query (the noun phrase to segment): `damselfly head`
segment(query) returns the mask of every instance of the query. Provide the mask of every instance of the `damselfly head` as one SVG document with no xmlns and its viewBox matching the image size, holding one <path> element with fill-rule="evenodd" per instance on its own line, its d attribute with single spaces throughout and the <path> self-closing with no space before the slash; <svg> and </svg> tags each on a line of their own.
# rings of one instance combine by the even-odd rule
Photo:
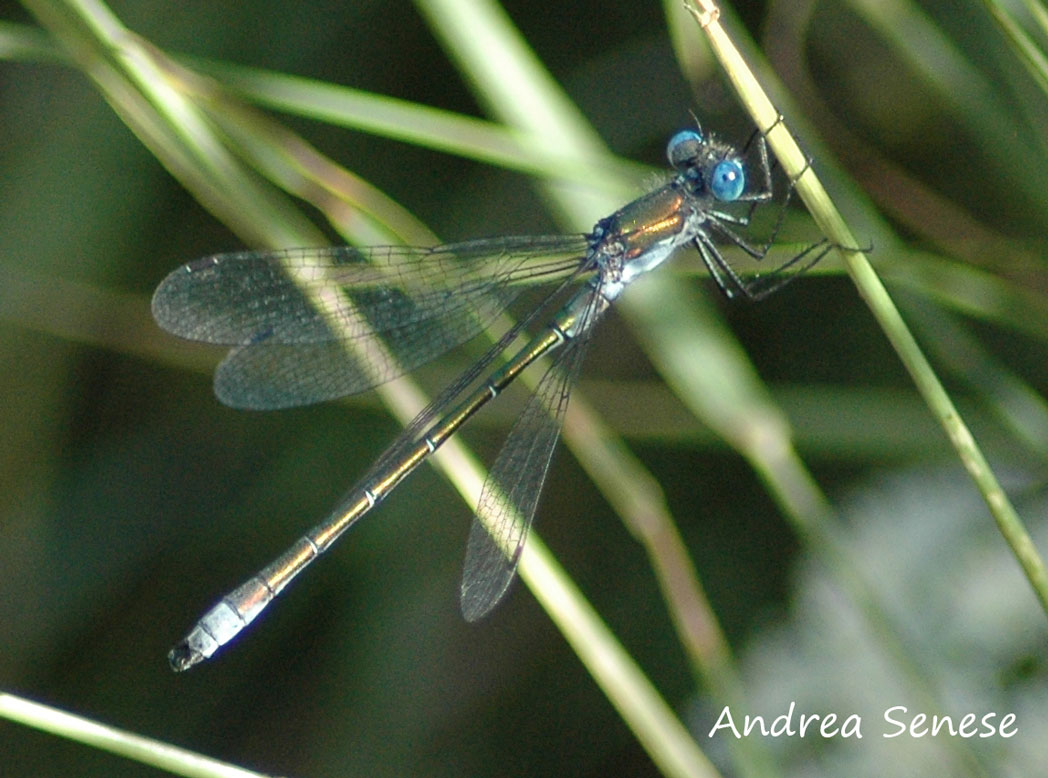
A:
<svg viewBox="0 0 1048 778">
<path fill-rule="evenodd" d="M 667 157 L 671 166 L 691 182 L 697 195 L 704 189 L 717 200 L 723 202 L 733 202 L 742 196 L 746 187 L 745 169 L 733 146 L 703 136 L 698 130 L 683 130 L 672 136 L 667 145 Z"/>
</svg>

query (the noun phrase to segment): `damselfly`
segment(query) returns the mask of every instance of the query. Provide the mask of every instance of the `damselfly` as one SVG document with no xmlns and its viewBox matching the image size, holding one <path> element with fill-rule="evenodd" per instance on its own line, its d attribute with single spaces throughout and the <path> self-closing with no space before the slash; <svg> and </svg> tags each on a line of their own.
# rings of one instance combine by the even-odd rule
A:
<svg viewBox="0 0 1048 778">
<path fill-rule="evenodd" d="M 668 182 L 598 222 L 589 235 L 501 237 L 428 248 L 348 247 L 227 254 L 202 259 L 175 270 L 160 284 L 153 299 L 153 314 L 162 327 L 181 337 L 234 347 L 216 370 L 215 389 L 222 402 L 235 407 L 272 409 L 318 402 L 369 389 L 429 361 L 477 335 L 527 287 L 548 283 L 553 290 L 417 417 L 328 516 L 276 560 L 211 608 L 168 656 L 174 669 L 183 670 L 209 657 L 253 620 L 287 584 L 534 361 L 547 354 L 556 355 L 513 427 L 487 478 L 469 537 L 461 589 L 461 611 L 470 622 L 484 616 L 501 600 L 514 575 L 559 433 L 563 415 L 594 325 L 630 283 L 662 264 L 678 247 L 693 245 L 723 292 L 761 298 L 782 284 L 786 271 L 809 268 L 828 250 L 817 242 L 766 275 L 746 281 L 724 258 L 716 241 L 733 244 L 759 261 L 767 255 L 782 215 L 766 245 L 752 245 L 736 232 L 748 226 L 755 207 L 772 200 L 772 175 L 763 134 L 746 154 L 695 129 L 675 134 L 666 148 L 673 174 Z M 473 389 L 484 372 L 529 323 L 546 310 L 555 312 L 542 331 Z"/>
</svg>

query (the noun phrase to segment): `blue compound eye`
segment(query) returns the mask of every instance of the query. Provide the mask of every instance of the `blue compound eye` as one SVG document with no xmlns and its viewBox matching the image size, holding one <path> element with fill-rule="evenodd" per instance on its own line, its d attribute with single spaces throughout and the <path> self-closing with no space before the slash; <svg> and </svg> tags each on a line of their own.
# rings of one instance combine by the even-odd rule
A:
<svg viewBox="0 0 1048 778">
<path fill-rule="evenodd" d="M 742 194 L 745 188 L 745 175 L 741 164 L 734 160 L 725 160 L 718 163 L 714 168 L 710 184 L 710 190 L 717 200 L 728 202 L 738 199 Z"/>
<path fill-rule="evenodd" d="M 671 166 L 676 169 L 680 169 L 697 158 L 704 141 L 701 134 L 694 130 L 683 130 L 672 136 L 667 145 L 667 157 Z"/>
</svg>

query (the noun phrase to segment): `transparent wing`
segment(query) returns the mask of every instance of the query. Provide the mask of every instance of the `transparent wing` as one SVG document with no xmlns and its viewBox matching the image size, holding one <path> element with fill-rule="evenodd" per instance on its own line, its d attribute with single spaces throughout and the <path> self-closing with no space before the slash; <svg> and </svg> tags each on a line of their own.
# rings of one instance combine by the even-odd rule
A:
<svg viewBox="0 0 1048 778">
<path fill-rule="evenodd" d="M 460 593 L 460 604 L 465 620 L 472 622 L 484 617 L 500 602 L 513 579 L 529 530 L 534 518 L 542 488 L 560 432 L 571 389 L 576 382 L 591 330 L 587 329 L 563 348 L 550 368 L 543 376 L 512 429 L 485 482 L 478 506 L 478 514 L 487 517 L 488 525 L 475 516 L 470 529 Z"/>
<path fill-rule="evenodd" d="M 153 298 L 153 317 L 168 331 L 189 339 L 235 346 L 216 372 L 216 392 L 222 401 L 235 407 L 274 408 L 306 404 L 363 391 L 415 368 L 476 335 L 528 285 L 553 281 L 577 270 L 588 245 L 584 235 L 494 238 L 431 248 L 391 247 L 347 247 L 227 254 L 202 259 L 177 269 L 160 284 Z"/>
</svg>

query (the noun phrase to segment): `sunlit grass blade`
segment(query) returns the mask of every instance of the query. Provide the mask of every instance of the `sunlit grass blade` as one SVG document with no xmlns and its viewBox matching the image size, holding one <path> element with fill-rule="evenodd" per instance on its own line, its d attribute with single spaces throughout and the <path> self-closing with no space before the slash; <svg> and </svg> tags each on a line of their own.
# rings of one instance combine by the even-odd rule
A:
<svg viewBox="0 0 1048 778">
<path fill-rule="evenodd" d="M 246 240 L 265 245 L 317 245 L 322 241 L 304 218 L 288 209 L 275 210 L 275 196 L 242 168 L 239 159 L 224 147 L 222 138 L 195 105 L 180 92 L 178 83 L 168 77 L 173 71 L 162 54 L 128 32 L 101 6 L 71 10 L 39 0 L 30 7 L 92 76 L 114 107 L 168 166 L 200 200 L 231 222 Z M 435 458 L 472 506 L 475 502 L 484 476 L 460 440 L 447 442 Z M 405 424 L 428 402 L 409 381 L 401 380 L 381 387 L 379 393 Z M 542 585 L 547 578 L 527 576 L 533 585 Z"/>
<path fill-rule="evenodd" d="M 930 335 L 927 348 L 940 364 L 954 376 L 973 388 L 979 397 L 984 398 L 991 411 L 1016 440 L 1024 444 L 1031 455 L 1048 462 L 1048 401 L 1033 389 L 961 326 L 955 317 L 934 307 L 921 305 L 904 305 L 907 317 L 913 323 L 920 325 L 922 332 Z"/>
<path fill-rule="evenodd" d="M 224 134 L 227 144 L 243 162 L 280 189 L 316 206 L 348 242 L 363 245 L 405 244 L 410 245 L 435 245 L 440 241 L 408 211 L 376 188 L 318 151 L 301 137 L 271 118 L 245 105 L 212 80 L 180 67 L 172 72 L 183 88 L 207 113 L 217 130 Z"/>
<path fill-rule="evenodd" d="M 418 7 L 426 15 L 447 50 L 490 110 L 515 128 L 545 138 L 550 147 L 569 149 L 586 159 L 603 152 L 603 144 L 496 7 L 487 3 L 420 2 Z M 701 677 L 717 680 L 710 684 L 729 701 L 741 700 L 742 695 L 729 662 L 725 661 L 726 645 L 720 637 L 697 642 L 684 626 L 690 620 L 701 619 L 704 631 L 712 637 L 720 631 L 707 612 L 695 605 L 700 599 L 689 598 L 671 605 L 683 642 Z M 542 188 L 551 205 L 557 210 L 568 229 L 586 229 L 596 214 L 611 212 L 619 205 L 612 198 L 597 192 L 582 192 L 547 181 Z M 565 439 L 580 463 L 591 473 L 596 471 L 590 459 L 614 457 L 617 446 L 603 445 L 590 450 L 566 433 Z M 745 742 L 736 754 L 745 772 L 759 771 L 758 747 Z M 658 733 L 639 728 L 641 720 L 627 721 L 653 754 Z M 676 569 L 689 580 L 686 590 L 691 593 L 701 591 L 689 564 Z M 686 316 L 672 325 L 677 332 L 690 333 L 699 327 Z M 646 287 L 665 290 L 674 284 L 664 277 L 647 279 Z M 562 631 L 574 629 L 564 614 L 552 614 Z M 637 303 L 626 294 L 619 306 L 627 310 Z M 668 599 L 674 599 L 681 591 L 672 587 L 662 590 Z M 581 427 L 572 421 L 570 408 L 565 433 Z M 626 518 L 630 527 L 644 524 L 644 517 Z M 644 479 L 636 480 L 636 495 L 644 494 Z M 588 441 L 600 440 L 600 434 L 590 433 L 583 438 Z M 737 354 L 718 354 L 713 357 L 734 360 Z M 653 504 L 637 497 L 633 505 Z M 660 521 L 669 524 L 667 513 L 660 512 Z M 649 555 L 658 555 L 660 550 L 649 545 Z M 522 568 L 528 563 L 525 551 Z M 616 504 L 630 505 L 629 499 Z M 649 541 L 652 535 L 640 536 Z"/>
<path fill-rule="evenodd" d="M 961 461 L 983 496 L 998 526 L 1021 565 L 1043 608 L 1048 612 L 1048 571 L 1029 534 L 967 427 L 870 264 L 858 241 L 845 223 L 770 101 L 718 20 L 719 11 L 713 3 L 696 0 L 695 5 L 688 6 L 707 34 L 714 51 L 758 127 L 769 128 L 768 140 L 788 176 L 796 180 L 797 192 L 828 239 L 837 247 L 855 284 L 954 447 Z"/>
<path fill-rule="evenodd" d="M 262 186 L 256 176 L 242 166 L 215 135 L 201 111 L 185 98 L 164 74 L 159 53 L 128 30 L 102 5 L 93 4 L 87 8 L 40 0 L 25 3 L 51 31 L 82 70 L 88 74 L 116 112 L 172 173 L 182 180 L 201 202 L 234 227 L 247 241 L 269 245 L 283 245 L 305 238 L 307 243 L 316 243 L 320 237 L 284 197 Z"/>
<path fill-rule="evenodd" d="M 1048 218 L 1048 206 L 1043 197 L 1043 188 L 1038 184 L 1048 173 L 1048 138 L 1026 132 L 1024 126 L 1013 121 L 1014 112 L 1008 109 L 1003 92 L 991 76 L 979 70 L 944 32 L 936 26 L 920 4 L 903 0 L 856 0 L 850 5 L 874 29 L 893 44 L 893 50 L 903 59 L 914 75 L 922 80 L 950 109 L 950 115 L 975 137 L 994 148 L 996 162 L 1010 182 L 1027 197 L 1031 206 L 1040 210 L 1042 219 Z M 1031 154 L 1031 143 L 1038 150 Z"/>
<path fill-rule="evenodd" d="M 19 723 L 92 748 L 111 753 L 187 778 L 267 778 L 263 774 L 217 760 L 150 738 L 145 737 L 10 694 L 0 692 L 0 718 Z"/>
<path fill-rule="evenodd" d="M 1028 35 L 1009 10 L 1002 3 L 984 0 L 984 4 L 1014 49 L 1017 59 L 1022 62 L 1031 76 L 1045 94 L 1048 94 L 1048 60 L 1042 47 L 1037 44 L 1032 37 Z M 1035 18 L 1043 25 L 1045 21 L 1045 9 L 1041 3 L 1027 3 L 1027 9 L 1033 12 Z M 1041 33 L 1046 32 L 1042 26 Z"/>
<path fill-rule="evenodd" d="M 493 122 L 335 84 L 227 64 L 190 60 L 200 71 L 214 77 L 244 100 L 260 106 L 338 126 L 366 132 L 552 180 L 563 180 L 608 193 L 620 200 L 630 198 L 636 191 L 636 183 L 651 172 L 646 166 L 603 153 L 589 161 L 551 146 L 531 134 Z"/>
<path fill-rule="evenodd" d="M 79 61 L 95 68 L 100 52 L 115 51 L 119 67 L 109 67 L 97 81 L 117 108 L 168 164 L 201 198 L 222 215 L 227 203 L 235 202 L 241 160 L 224 151 L 224 139 L 181 91 L 185 85 L 171 75 L 174 70 L 161 52 L 148 47 L 120 28 L 115 19 L 102 12 L 99 19 L 65 18 L 42 2 L 39 14 L 65 37 L 64 45 L 79 52 Z M 648 738 L 649 747 L 668 765 L 676 765 L 670 773 L 684 775 L 709 774 L 689 738 L 673 737 L 673 727 L 666 724 L 668 710 L 657 716 L 642 715 L 636 720 L 653 723 L 655 735 Z M 268 225 L 262 234 L 255 232 L 254 219 L 273 217 L 273 210 L 263 207 L 265 200 L 251 200 L 237 217 L 247 239 L 271 245 L 275 243 L 306 244 L 315 242 L 305 229 L 297 231 L 290 227 L 294 220 L 277 219 L 284 233 Z M 455 461 L 453 478 L 473 502 L 483 478 L 458 443 L 447 445 L 438 456 L 438 462 Z M 405 421 L 425 402 L 406 381 L 386 388 L 385 396 Z M 638 700 L 657 698 L 635 688 L 637 673 L 622 676 L 635 678 L 631 695 L 617 697 L 621 709 L 635 709 Z M 524 579 L 540 586 L 549 578 L 529 569 L 522 571 Z M 191 116 L 191 131 L 178 120 Z M 563 595 L 546 599 L 563 603 Z M 614 641 L 605 633 L 604 646 Z M 560 591 L 572 591 L 574 587 L 560 586 Z M 537 560 L 540 545 L 533 543 Z M 101 30 L 110 36 L 94 37 Z M 148 94 L 148 99 L 138 99 L 141 92 Z"/>
<path fill-rule="evenodd" d="M 682 552 L 675 555 L 662 554 L 653 556 L 654 561 L 664 568 L 660 579 L 671 584 L 680 595 L 677 600 L 686 604 L 674 610 L 683 635 L 692 637 L 694 652 L 702 652 L 708 661 L 722 659 L 727 653 L 726 645 L 698 588 L 687 583 L 695 577 Z M 592 439 L 584 439 L 601 425 L 580 396 L 574 399 L 567 435 L 579 437 L 577 445 L 592 452 L 591 473 L 599 486 L 614 495 L 623 492 L 622 484 L 635 484 L 646 476 L 648 481 L 654 482 L 621 445 L 613 456 L 600 456 L 609 450 L 609 446 L 595 446 Z M 629 502 L 623 517 L 644 517 L 643 521 L 634 519 L 634 528 L 638 535 L 661 548 L 682 548 L 671 520 L 659 495 L 628 487 L 618 503 Z M 262 137 L 252 139 L 252 132 L 263 129 L 265 118 L 248 114 L 226 100 L 221 115 L 215 119 L 227 126 L 229 122 L 238 121 L 244 124 L 237 132 L 247 136 L 237 144 L 241 149 Z M 264 136 L 270 139 L 265 156 L 280 155 L 281 148 L 289 146 L 289 139 L 275 127 L 267 127 Z M 324 161 L 311 150 L 303 152 L 298 143 L 299 153 L 310 153 L 311 162 L 296 167 L 314 176 Z M 596 634 L 611 645 L 616 642 L 605 630 L 592 627 L 587 642 L 572 641 L 576 645 L 588 645 Z M 635 706 L 637 700 L 652 699 L 652 694 L 643 690 L 621 699 L 631 701 L 627 708 Z M 616 678 L 634 678 L 637 674 L 625 672 L 610 677 L 609 683 L 614 684 Z M 687 747 L 679 744 L 673 748 L 662 747 L 668 755 Z M 328 214 L 330 210 L 314 198 L 314 203 Z M 672 729 L 663 724 L 659 729 L 668 736 Z M 521 576 L 530 580 L 526 564 Z M 501 328 L 508 328 L 512 323 L 505 321 Z M 286 188 L 288 182 L 275 181 Z M 554 598 L 551 602 L 559 602 L 564 598 Z M 581 423 L 580 419 L 589 419 L 589 423 Z M 670 560 L 678 561 L 673 567 Z M 587 607 L 580 612 L 590 612 Z"/>
</svg>

